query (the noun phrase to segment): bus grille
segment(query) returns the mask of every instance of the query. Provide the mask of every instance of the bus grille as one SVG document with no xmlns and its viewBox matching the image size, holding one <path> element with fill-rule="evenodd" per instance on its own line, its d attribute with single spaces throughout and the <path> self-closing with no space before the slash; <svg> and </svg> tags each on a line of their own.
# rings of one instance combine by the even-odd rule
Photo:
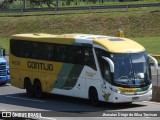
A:
<svg viewBox="0 0 160 120">
<path fill-rule="evenodd" d="M 6 76 L 6 63 L 0 63 L 0 76 Z"/>
</svg>

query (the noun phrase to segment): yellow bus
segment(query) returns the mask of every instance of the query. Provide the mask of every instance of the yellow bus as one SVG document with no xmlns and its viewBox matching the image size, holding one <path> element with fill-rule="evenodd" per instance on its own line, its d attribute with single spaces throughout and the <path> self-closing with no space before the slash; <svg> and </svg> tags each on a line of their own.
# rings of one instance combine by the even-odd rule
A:
<svg viewBox="0 0 160 120">
<path fill-rule="evenodd" d="M 95 105 L 102 101 L 117 103 L 128 102 L 151 100 L 152 96 L 151 67 L 150 67 L 149 58 L 153 60 L 157 69 L 157 60 L 147 54 L 144 47 L 137 43 L 129 39 L 125 38 L 107 36 L 86 34 L 67 34 L 57 35 L 38 33 L 34 34 L 17 34 L 12 36 L 10 42 L 10 54 L 9 58 L 11 82 L 11 85 L 19 88 L 26 89 L 27 95 L 39 98 L 43 97 L 43 93 L 50 93 L 89 99 L 92 104 Z"/>
</svg>

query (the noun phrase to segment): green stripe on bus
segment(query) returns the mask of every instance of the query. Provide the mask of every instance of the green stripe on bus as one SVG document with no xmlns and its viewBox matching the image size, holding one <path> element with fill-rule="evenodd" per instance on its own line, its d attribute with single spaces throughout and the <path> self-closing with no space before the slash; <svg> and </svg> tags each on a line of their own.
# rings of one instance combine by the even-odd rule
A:
<svg viewBox="0 0 160 120">
<path fill-rule="evenodd" d="M 66 89 L 68 90 L 73 88 L 77 82 L 80 75 L 82 71 L 84 66 L 82 65 L 65 64 L 64 64 L 62 67 L 62 70 L 61 68 L 60 73 L 57 78 L 56 82 L 53 87 L 56 88 L 62 89 Z"/>
<path fill-rule="evenodd" d="M 53 87 L 56 88 L 62 88 L 66 82 L 71 70 L 72 70 L 73 66 L 73 64 L 63 64 L 63 65 L 58 75 L 57 76 L 56 82 Z"/>
</svg>

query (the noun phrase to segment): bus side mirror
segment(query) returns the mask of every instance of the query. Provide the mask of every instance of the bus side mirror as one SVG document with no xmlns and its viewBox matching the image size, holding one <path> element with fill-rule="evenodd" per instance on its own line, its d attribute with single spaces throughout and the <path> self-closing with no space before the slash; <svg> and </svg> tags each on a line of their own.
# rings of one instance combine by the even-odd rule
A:
<svg viewBox="0 0 160 120">
<path fill-rule="evenodd" d="M 109 63 L 110 69 L 111 72 L 114 73 L 114 65 L 113 61 L 109 58 L 104 56 L 102 56 L 103 59 Z"/>
<path fill-rule="evenodd" d="M 153 57 L 149 55 L 147 56 L 152 60 L 154 64 L 154 67 L 157 71 L 158 68 L 158 64 L 157 60 Z"/>
<path fill-rule="evenodd" d="M 5 49 L 1 48 L 1 52 L 3 57 L 5 57 Z"/>
</svg>

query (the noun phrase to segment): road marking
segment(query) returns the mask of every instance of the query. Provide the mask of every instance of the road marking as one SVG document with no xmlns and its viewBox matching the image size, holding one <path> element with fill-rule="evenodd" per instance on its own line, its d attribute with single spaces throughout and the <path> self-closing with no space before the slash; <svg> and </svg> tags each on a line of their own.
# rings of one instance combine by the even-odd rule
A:
<svg viewBox="0 0 160 120">
<path fill-rule="evenodd" d="M 151 117 L 144 117 L 147 119 L 151 119 Z"/>
<path fill-rule="evenodd" d="M 55 118 L 43 117 L 39 118 L 41 120 L 41 118 L 45 120 L 47 119 L 50 120 L 57 120 Z"/>
<path fill-rule="evenodd" d="M 25 98 L 17 97 L 9 96 L 5 96 L 7 97 L 17 99 L 27 100 L 39 102 L 44 102 L 46 101 L 32 99 Z"/>
<path fill-rule="evenodd" d="M 157 76 L 157 74 L 152 74 L 153 76 Z"/>
<path fill-rule="evenodd" d="M 0 111 L 8 111 L 3 109 L 1 110 Z M 1 120 L 1 119 L 0 118 L 0 120 Z"/>
<path fill-rule="evenodd" d="M 160 106 L 160 103 L 152 101 L 143 101 L 141 102 L 148 103 L 155 104 L 159 104 Z"/>
</svg>

